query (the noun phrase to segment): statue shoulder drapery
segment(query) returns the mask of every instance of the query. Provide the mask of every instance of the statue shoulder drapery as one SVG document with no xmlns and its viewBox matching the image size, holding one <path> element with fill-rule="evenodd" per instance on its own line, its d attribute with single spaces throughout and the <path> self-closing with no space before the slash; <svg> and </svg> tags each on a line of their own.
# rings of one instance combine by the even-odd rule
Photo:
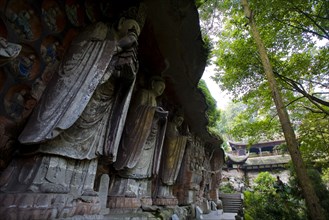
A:
<svg viewBox="0 0 329 220">
<path fill-rule="evenodd" d="M 39 143 L 55 137 L 63 130 L 71 126 L 81 114 L 83 110 L 86 106 L 109 65 L 112 57 L 115 52 L 115 42 L 104 40 L 107 32 L 107 27 L 101 23 L 97 23 L 94 28 L 90 27 L 74 40 L 60 67 L 57 75 L 53 78 L 40 101 L 38 106 L 33 113 L 29 121 L 25 127 L 19 138 L 21 143 Z"/>
</svg>

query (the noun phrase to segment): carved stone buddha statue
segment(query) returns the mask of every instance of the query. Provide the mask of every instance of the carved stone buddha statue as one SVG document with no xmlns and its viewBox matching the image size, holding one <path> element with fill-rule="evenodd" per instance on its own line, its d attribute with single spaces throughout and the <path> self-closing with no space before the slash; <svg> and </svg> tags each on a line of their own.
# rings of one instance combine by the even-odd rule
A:
<svg viewBox="0 0 329 220">
<path fill-rule="evenodd" d="M 129 197 L 135 199 L 137 206 L 141 203 L 141 199 L 147 200 L 146 204 L 150 205 L 151 201 L 151 182 L 150 178 L 154 175 L 158 173 L 159 165 L 166 126 L 168 112 L 158 106 L 156 98 L 162 94 L 165 88 L 164 81 L 159 77 L 152 77 L 151 82 L 150 89 L 142 89 L 138 92 L 129 109 L 128 115 L 118 153 L 118 157 L 113 167 L 117 170 L 117 174 L 112 181 L 109 193 L 110 206 L 116 206 L 115 198 L 120 197 Z"/>
<path fill-rule="evenodd" d="M 187 136 L 181 135 L 178 129 L 182 124 L 185 119 L 180 115 L 175 114 L 167 126 L 163 150 L 159 174 L 158 187 L 155 194 L 154 202 L 158 205 L 177 205 L 177 199 L 173 195 L 172 188 L 175 183 L 182 161 L 185 150 L 187 140 Z"/>
<path fill-rule="evenodd" d="M 111 162 L 115 160 L 118 146 L 129 105 L 138 67 L 138 63 L 136 53 L 137 41 L 140 30 L 136 20 L 121 18 L 116 28 L 111 28 L 100 22 L 87 27 L 72 43 L 60 66 L 58 73 L 51 81 L 39 103 L 21 134 L 19 140 L 23 145 L 24 150 L 28 149 L 30 144 L 37 146 L 35 153 L 35 162 L 29 169 L 19 168 L 19 163 L 15 162 L 3 173 L 6 180 L 2 187 L 2 191 L 10 191 L 19 189 L 39 193 L 49 192 L 54 193 L 70 193 L 76 195 L 96 195 L 93 190 L 98 157 L 102 156 Z M 15 176 L 26 176 L 23 182 Z"/>
</svg>

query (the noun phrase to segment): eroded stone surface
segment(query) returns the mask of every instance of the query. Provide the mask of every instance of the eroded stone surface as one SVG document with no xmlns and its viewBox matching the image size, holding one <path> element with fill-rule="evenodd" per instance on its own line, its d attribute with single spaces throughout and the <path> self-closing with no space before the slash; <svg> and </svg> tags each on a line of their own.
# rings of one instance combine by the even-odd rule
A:
<svg viewBox="0 0 329 220">
<path fill-rule="evenodd" d="M 216 200 L 221 164 L 215 161 L 222 161 L 219 148 L 221 141 L 206 133 L 206 118 L 203 111 L 206 107 L 204 97 L 195 88 L 205 66 L 205 61 L 196 8 L 192 1 L 184 0 L 177 4 L 172 1 L 153 1 L 129 3 L 109 1 L 110 5 L 96 4 L 91 1 L 60 1 L 54 0 L 34 1 L 29 5 L 15 0 L 0 2 L 0 10 L 7 19 L 3 21 L 0 17 L 1 37 L 22 47 L 22 53 L 8 57 L 0 68 L 0 135 L 1 171 L 0 215 L 8 219 L 52 219 L 56 218 L 91 219 L 123 219 L 157 219 L 159 215 L 166 219 L 175 215 L 182 219 L 196 216 L 191 204 L 201 205 L 204 200 Z M 148 88 L 147 83 L 153 76 L 165 78 L 166 90 L 161 92 L 156 89 L 148 92 L 148 107 L 157 109 L 152 117 L 135 116 L 134 120 L 126 116 L 128 112 L 137 110 L 130 100 L 134 100 L 138 92 Z M 184 122 L 178 125 L 170 118 L 171 126 L 165 127 L 167 115 L 175 115 L 178 108 L 184 112 Z M 144 133 L 146 137 L 144 144 L 124 150 L 119 145 L 124 146 L 131 133 L 136 134 L 131 143 L 137 142 Z M 140 125 L 151 123 L 143 132 L 130 124 L 135 121 Z M 22 145 L 17 142 L 18 135 L 24 129 L 21 138 Z M 120 160 L 128 155 L 131 159 L 130 163 Z M 38 123 L 26 124 L 28 118 Z M 125 132 L 124 126 L 130 128 L 131 132 Z"/>
<path fill-rule="evenodd" d="M 1 214 L 4 219 L 46 219 L 63 218 L 70 217 L 76 215 L 96 215 L 100 213 L 101 207 L 98 197 L 93 197 L 75 198 L 71 195 L 67 194 L 49 194 L 27 193 L 19 193 L 13 194 L 0 194 L 0 200 L 2 201 L 1 208 Z"/>
</svg>

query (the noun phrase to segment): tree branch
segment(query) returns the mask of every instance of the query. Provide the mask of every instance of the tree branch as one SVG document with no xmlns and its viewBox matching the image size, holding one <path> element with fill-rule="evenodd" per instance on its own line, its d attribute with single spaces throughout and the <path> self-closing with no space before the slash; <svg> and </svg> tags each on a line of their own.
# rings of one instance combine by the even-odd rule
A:
<svg viewBox="0 0 329 220">
<path fill-rule="evenodd" d="M 297 101 L 303 98 L 306 98 L 303 96 L 301 96 L 297 98 L 285 105 L 287 107 Z"/>
<path fill-rule="evenodd" d="M 319 36 L 319 37 L 329 39 L 329 36 L 324 35 L 315 31 L 311 30 L 301 26 L 301 27 L 294 25 L 293 26 L 290 22 L 290 20 L 279 19 L 279 18 L 274 17 L 273 19 L 279 22 L 284 23 L 290 26 L 291 27 L 301 30 L 305 32 L 306 32 Z"/>
<path fill-rule="evenodd" d="M 288 84 L 292 86 L 295 90 L 303 95 L 311 101 L 313 102 L 313 101 L 319 104 L 329 107 L 329 102 L 328 102 L 317 97 L 311 94 L 310 94 L 304 89 L 303 85 L 298 82 L 280 74 L 276 72 L 275 73 L 277 76 Z"/>
<path fill-rule="evenodd" d="M 329 111 L 322 107 L 321 105 L 328 106 L 329 108 L 329 102 L 327 102 L 312 95 L 305 91 L 304 87 L 299 83 L 285 76 L 278 74 L 280 73 L 275 72 L 275 76 L 276 75 L 282 80 L 289 85 L 295 89 L 295 91 L 299 92 L 300 93 L 306 98 L 314 105 L 325 114 L 329 115 Z"/>
<path fill-rule="evenodd" d="M 305 16 L 307 18 L 317 27 L 328 37 L 325 38 L 329 39 L 329 35 L 325 29 L 321 26 L 307 13 L 303 11 L 293 3 L 291 4 L 293 4 L 295 9 L 301 14 Z"/>
<path fill-rule="evenodd" d="M 326 88 L 329 88 L 329 85 L 325 84 L 324 84 L 320 82 L 315 81 L 303 78 L 300 78 L 301 80 L 316 84 Z"/>
<path fill-rule="evenodd" d="M 316 93 L 312 93 L 312 95 L 318 95 L 325 94 L 329 94 L 329 92 L 314 92 Z"/>
<path fill-rule="evenodd" d="M 310 111 L 313 113 L 320 114 L 324 114 L 329 115 L 324 112 L 320 110 L 315 109 L 305 105 L 301 105 L 301 106 Z"/>
</svg>

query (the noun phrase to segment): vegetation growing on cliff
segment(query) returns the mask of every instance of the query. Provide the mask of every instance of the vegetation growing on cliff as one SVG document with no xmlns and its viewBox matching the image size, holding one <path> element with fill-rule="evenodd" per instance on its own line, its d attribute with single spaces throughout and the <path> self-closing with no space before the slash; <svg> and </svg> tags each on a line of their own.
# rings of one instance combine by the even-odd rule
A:
<svg viewBox="0 0 329 220">
<path fill-rule="evenodd" d="M 205 97 L 208 108 L 207 107 L 206 114 L 207 116 L 209 121 L 208 125 L 208 129 L 213 135 L 218 136 L 219 136 L 220 133 L 218 129 L 218 123 L 220 119 L 220 110 L 218 110 L 216 105 L 216 101 L 212 96 L 204 80 L 201 79 L 199 82 L 198 87 L 201 90 Z"/>
</svg>

